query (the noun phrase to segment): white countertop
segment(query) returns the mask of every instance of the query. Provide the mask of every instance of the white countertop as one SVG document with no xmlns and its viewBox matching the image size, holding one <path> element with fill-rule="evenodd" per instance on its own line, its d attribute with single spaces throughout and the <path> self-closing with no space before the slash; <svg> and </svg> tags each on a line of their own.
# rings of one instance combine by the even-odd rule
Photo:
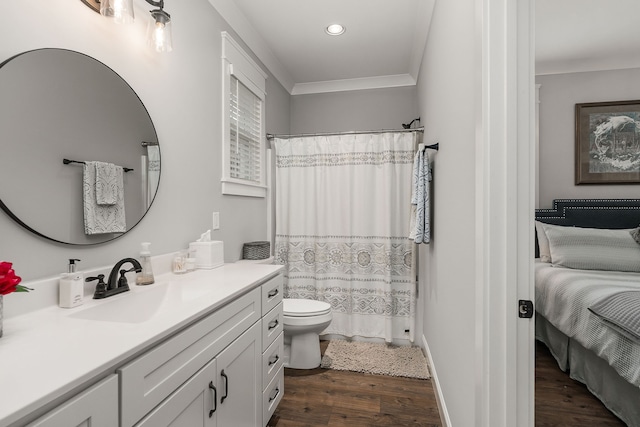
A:
<svg viewBox="0 0 640 427">
<path fill-rule="evenodd" d="M 84 305 L 71 309 L 63 309 L 55 305 L 4 320 L 4 334 L 0 339 L 0 427 L 9 426 L 43 405 L 49 404 L 65 394 L 79 391 L 94 379 L 103 377 L 131 359 L 137 354 L 159 342 L 164 338 L 254 288 L 266 278 L 276 275 L 283 266 L 275 265 L 238 263 L 230 264 L 211 270 L 199 270 L 181 275 L 169 273 L 155 276 L 155 284 L 147 286 L 130 285 L 131 291 L 100 300 L 93 300 L 90 295 L 85 295 Z M 5 305 L 9 302 L 5 296 Z"/>
</svg>

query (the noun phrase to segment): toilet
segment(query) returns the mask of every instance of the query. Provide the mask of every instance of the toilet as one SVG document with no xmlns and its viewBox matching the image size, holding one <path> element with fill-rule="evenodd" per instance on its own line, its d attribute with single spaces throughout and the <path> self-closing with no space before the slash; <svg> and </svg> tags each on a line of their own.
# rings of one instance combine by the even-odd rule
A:
<svg viewBox="0 0 640 427">
<path fill-rule="evenodd" d="M 295 299 L 283 298 L 283 314 L 284 346 L 283 362 L 285 367 L 296 369 L 311 369 L 319 367 L 321 362 L 320 343 L 319 334 L 328 327 L 332 320 L 331 305 L 325 302 L 306 299 Z M 274 256 L 261 260 L 239 260 L 238 263 L 266 264 L 273 264 Z"/>
<path fill-rule="evenodd" d="M 283 303 L 284 353 L 284 367 L 296 369 L 312 369 L 320 366 L 321 358 L 319 334 L 328 327 L 332 320 L 331 305 L 325 302 L 305 299 L 292 299 L 284 298 Z"/>
</svg>

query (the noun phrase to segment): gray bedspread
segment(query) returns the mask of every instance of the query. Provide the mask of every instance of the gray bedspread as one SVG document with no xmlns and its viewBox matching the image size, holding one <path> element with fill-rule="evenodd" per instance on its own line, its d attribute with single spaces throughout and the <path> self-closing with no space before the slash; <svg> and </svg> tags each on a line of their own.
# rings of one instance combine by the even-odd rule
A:
<svg viewBox="0 0 640 427">
<path fill-rule="evenodd" d="M 640 343 L 608 325 L 603 319 L 591 312 L 589 308 L 608 296 L 624 291 L 640 291 L 640 273 L 633 273 L 571 269 L 553 266 L 547 263 L 535 262 L 536 311 L 566 335 L 571 337 L 609 363 L 619 375 L 635 386 L 640 387 Z"/>
<path fill-rule="evenodd" d="M 621 291 L 603 298 L 588 308 L 590 311 L 599 317 L 609 326 L 617 330 L 636 342 L 640 342 L 640 291 Z"/>
</svg>

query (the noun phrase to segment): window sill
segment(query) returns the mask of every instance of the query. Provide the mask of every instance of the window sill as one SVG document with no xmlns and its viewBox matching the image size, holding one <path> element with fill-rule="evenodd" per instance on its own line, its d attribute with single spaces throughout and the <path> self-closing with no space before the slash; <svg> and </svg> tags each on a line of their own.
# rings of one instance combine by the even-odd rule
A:
<svg viewBox="0 0 640 427">
<path fill-rule="evenodd" d="M 235 195 L 240 196 L 262 198 L 266 197 L 267 193 L 267 188 L 263 186 L 242 183 L 234 181 L 226 180 L 222 180 L 222 195 Z"/>
</svg>

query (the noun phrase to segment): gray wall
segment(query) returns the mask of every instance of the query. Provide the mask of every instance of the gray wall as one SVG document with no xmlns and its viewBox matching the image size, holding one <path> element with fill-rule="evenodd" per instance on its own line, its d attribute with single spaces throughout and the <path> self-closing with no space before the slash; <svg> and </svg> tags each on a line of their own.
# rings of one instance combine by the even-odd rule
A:
<svg viewBox="0 0 640 427">
<path fill-rule="evenodd" d="M 474 241 L 476 234 L 476 125 L 475 121 L 479 78 L 476 63 L 476 2 L 472 0 L 436 1 L 428 39 L 418 81 L 418 95 L 420 112 L 425 128 L 425 143 L 439 142 L 440 150 L 433 156 L 432 209 L 432 242 L 428 245 L 420 245 L 419 262 L 419 304 L 418 313 L 424 338 L 429 347 L 452 426 L 474 426 L 480 422 L 474 419 L 478 396 L 476 377 L 479 358 L 476 346 L 476 307 L 478 303 Z"/>
<path fill-rule="evenodd" d="M 418 117 L 416 90 L 415 86 L 315 94 L 293 96 L 291 104 L 291 133 L 335 132 L 365 130 L 402 129 L 402 123 L 407 123 Z"/>
<path fill-rule="evenodd" d="M 19 226 L 4 213 L 0 213 L 0 260 L 13 262 L 17 273 L 27 280 L 56 275 L 66 270 L 67 258 L 81 258 L 80 269 L 107 266 L 124 257 L 138 255 L 140 242 L 150 241 L 153 254 L 170 253 L 184 248 L 204 231 L 211 228 L 213 211 L 220 212 L 221 229 L 213 233 L 213 238 L 225 242 L 225 260 L 229 262 L 239 259 L 243 242 L 265 239 L 267 234 L 267 200 L 222 195 L 220 182 L 221 172 L 221 31 L 233 32 L 207 0 L 174 1 L 166 7 L 173 20 L 173 52 L 161 55 L 149 50 L 144 39 L 149 6 L 142 2 L 135 2 L 137 20 L 133 26 L 118 26 L 91 10 L 80 1 L 50 0 L 44 9 L 40 0 L 25 0 L 5 4 L 0 19 L 3 35 L 0 45 L 0 59 L 6 59 L 20 52 L 45 47 L 58 47 L 78 51 L 96 58 L 110 67 L 129 83 L 145 105 L 155 125 L 162 152 L 162 173 L 159 191 L 153 206 L 140 224 L 124 237 L 109 243 L 86 247 L 60 245 L 39 238 Z M 267 82 L 267 132 L 289 132 L 290 96 L 270 75 Z M 1 182 L 20 189 L 20 182 Z M 3 139 L 0 144 L 11 143 Z"/>
<path fill-rule="evenodd" d="M 640 99 L 640 68 L 608 71 L 575 73 L 551 75 L 540 75 L 536 77 L 536 83 L 541 85 L 539 97 L 540 101 L 539 108 L 539 194 L 539 208 L 551 208 L 553 199 L 561 198 L 640 198 L 640 187 L 636 185 L 575 185 L 574 174 L 575 119 L 574 112 L 576 103 L 598 102 Z"/>
</svg>

